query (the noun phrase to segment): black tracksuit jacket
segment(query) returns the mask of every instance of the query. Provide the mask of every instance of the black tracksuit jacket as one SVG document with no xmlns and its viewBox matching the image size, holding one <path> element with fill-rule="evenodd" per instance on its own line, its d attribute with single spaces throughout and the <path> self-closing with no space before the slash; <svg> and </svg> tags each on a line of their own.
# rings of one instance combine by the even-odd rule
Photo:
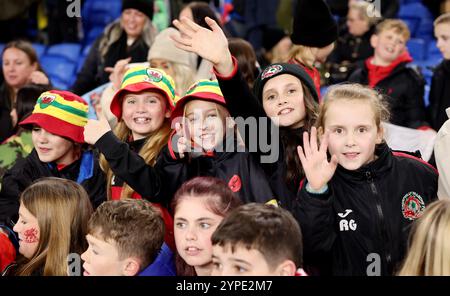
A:
<svg viewBox="0 0 450 296">
<path fill-rule="evenodd" d="M 323 194 L 310 194 L 303 186 L 298 195 L 299 210 L 295 215 L 300 222 L 303 234 L 306 263 L 312 258 L 329 258 L 329 262 L 322 260 L 322 275 L 331 271 L 331 275 L 368 275 L 368 271 L 377 273 L 377 267 L 372 264 L 379 258 L 378 275 L 391 275 L 397 271 L 406 253 L 407 243 L 412 222 L 423 213 L 423 209 L 436 198 L 438 173 L 432 166 L 406 153 L 392 152 L 386 144 L 381 144 L 376 149 L 377 159 L 355 171 L 350 171 L 338 166 L 334 176 L 328 184 L 328 191 Z"/>
<path fill-rule="evenodd" d="M 212 155 L 203 155 L 195 157 L 186 157 L 181 160 L 171 147 L 176 141 L 175 136 L 171 137 L 170 141 L 162 150 L 154 167 L 147 165 L 137 153 L 131 153 L 127 144 L 119 140 L 112 132 L 108 132 L 99 139 L 95 145 L 106 158 L 113 172 L 138 193 L 150 201 L 160 203 L 169 208 L 172 199 L 175 193 L 183 183 L 197 176 L 211 176 L 223 180 L 244 203 L 253 202 L 259 202 L 264 203 L 275 198 L 263 171 L 251 154 L 247 152 L 228 152 L 231 148 L 223 150 L 226 152 L 217 152 Z M 236 141 L 227 141 L 232 145 L 236 145 Z"/>
</svg>

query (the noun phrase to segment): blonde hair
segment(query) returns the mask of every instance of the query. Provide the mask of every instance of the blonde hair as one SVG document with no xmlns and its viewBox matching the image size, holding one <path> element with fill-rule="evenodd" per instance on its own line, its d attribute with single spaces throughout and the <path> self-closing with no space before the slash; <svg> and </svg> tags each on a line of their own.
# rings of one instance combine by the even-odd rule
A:
<svg viewBox="0 0 450 296">
<path fill-rule="evenodd" d="M 435 276 L 450 275 L 450 240 L 448 234 L 450 231 L 450 200 L 440 200 L 433 203 L 427 207 L 423 215 L 414 223 L 410 237 L 410 247 L 406 258 L 398 275 L 403 276 Z"/>
<path fill-rule="evenodd" d="M 357 11 L 359 15 L 359 17 L 368 23 L 369 27 L 376 24 L 377 22 L 380 18 L 378 17 L 380 14 L 376 9 L 373 4 L 365 1 L 356 1 L 358 2 L 354 2 L 349 5 L 349 10 L 353 9 Z M 369 16 L 369 11 L 371 12 L 372 16 Z"/>
<path fill-rule="evenodd" d="M 402 36 L 405 40 L 405 42 L 409 40 L 410 36 L 410 32 L 407 25 L 404 21 L 397 19 L 386 19 L 377 25 L 375 30 L 375 34 L 378 35 L 382 33 L 384 31 L 394 29 L 396 33 Z"/>
<path fill-rule="evenodd" d="M 450 12 L 443 14 L 438 17 L 434 22 L 435 23 L 433 23 L 435 27 L 440 24 L 450 24 Z"/>
<path fill-rule="evenodd" d="M 142 148 L 140 149 L 139 154 L 144 160 L 146 164 L 153 166 L 163 147 L 167 144 L 171 130 L 170 121 L 166 118 L 163 123 L 163 124 L 159 129 L 149 136 Z M 108 162 L 102 153 L 100 156 L 100 166 L 106 174 L 107 182 L 107 199 L 111 200 L 111 189 L 113 174 Z M 120 120 L 114 129 L 114 133 L 121 141 L 125 142 L 131 137 L 131 130 L 126 125 L 124 121 Z M 122 187 L 121 198 L 131 198 L 134 191 L 128 184 L 124 183 Z"/>
<path fill-rule="evenodd" d="M 376 91 L 360 84 L 352 83 L 347 84 L 343 84 L 332 86 L 329 88 L 320 107 L 318 118 L 316 122 L 316 127 L 323 129 L 325 125 L 326 115 L 329 107 L 331 103 L 340 100 L 355 100 L 364 101 L 371 105 L 372 109 L 374 112 L 376 125 L 380 130 L 382 121 L 388 121 L 390 116 L 386 99 Z"/>
<path fill-rule="evenodd" d="M 290 50 L 289 55 L 289 59 L 295 59 L 299 61 L 305 65 L 306 66 L 312 69 L 316 60 L 316 57 L 313 51 L 315 48 L 302 45 L 299 45 L 293 44 Z"/>
<path fill-rule="evenodd" d="M 52 177 L 40 179 L 27 188 L 21 195 L 20 201 L 27 210 L 37 219 L 39 228 L 39 240 L 37 249 L 30 260 L 18 269 L 17 275 L 24 276 L 30 275 L 42 268 L 44 276 L 68 276 L 68 270 L 67 256 L 71 253 L 76 253 L 81 254 L 87 247 L 85 236 L 87 232 L 88 221 L 93 211 L 88 195 L 82 186 L 70 180 Z"/>
<path fill-rule="evenodd" d="M 191 85 L 195 82 L 195 70 L 189 66 L 184 64 L 172 62 L 169 61 L 174 70 L 174 74 L 173 77 L 178 95 L 183 96 Z"/>
</svg>

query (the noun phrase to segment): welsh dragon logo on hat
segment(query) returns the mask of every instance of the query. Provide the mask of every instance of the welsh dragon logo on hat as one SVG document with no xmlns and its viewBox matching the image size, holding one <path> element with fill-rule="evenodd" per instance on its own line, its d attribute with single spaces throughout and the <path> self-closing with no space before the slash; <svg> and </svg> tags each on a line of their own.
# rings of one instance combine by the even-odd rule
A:
<svg viewBox="0 0 450 296">
<path fill-rule="evenodd" d="M 154 82 L 160 82 L 163 78 L 163 74 L 160 72 L 153 69 L 148 68 L 146 72 L 149 79 Z"/>
<path fill-rule="evenodd" d="M 52 103 L 56 98 L 56 96 L 51 94 L 45 93 L 38 99 L 38 102 L 40 106 L 41 109 L 45 109 L 46 108 L 50 105 L 52 104 Z"/>
<path fill-rule="evenodd" d="M 425 209 L 425 204 L 421 196 L 415 192 L 410 191 L 412 192 L 410 192 L 405 195 L 402 200 L 402 211 L 404 218 L 411 220 L 414 220 L 420 217 L 423 213 Z"/>
<path fill-rule="evenodd" d="M 271 77 L 276 74 L 282 71 L 283 71 L 283 67 L 280 65 L 274 65 L 267 67 L 262 74 L 261 78 L 264 80 L 265 79 Z"/>
</svg>

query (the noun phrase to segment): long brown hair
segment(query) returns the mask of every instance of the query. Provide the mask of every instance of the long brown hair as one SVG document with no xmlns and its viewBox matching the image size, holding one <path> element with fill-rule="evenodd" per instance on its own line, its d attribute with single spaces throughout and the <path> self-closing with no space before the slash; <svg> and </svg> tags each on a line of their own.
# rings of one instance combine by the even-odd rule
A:
<svg viewBox="0 0 450 296">
<path fill-rule="evenodd" d="M 237 198 L 228 186 L 222 180 L 211 177 L 196 177 L 188 181 L 182 184 L 182 185 L 175 194 L 171 204 L 174 214 L 176 211 L 177 207 L 181 201 L 187 198 L 203 198 L 207 208 L 213 213 L 219 216 L 225 217 L 229 212 L 240 205 L 241 205 L 241 200 Z M 194 267 L 187 264 L 177 252 L 176 259 L 176 265 L 177 275 L 182 276 L 195 276 L 196 274 Z"/>
<path fill-rule="evenodd" d="M 281 135 L 281 140 L 285 148 L 285 162 L 287 169 L 285 180 L 287 184 L 299 184 L 300 180 L 304 177 L 304 172 L 297 151 L 297 147 L 301 141 L 303 135 L 298 133 L 298 131 L 286 128 L 283 128 Z M 305 107 L 305 114 L 303 130 L 308 131 L 315 125 L 318 115 L 318 105 L 311 93 L 311 90 L 302 83 L 303 95 L 303 99 Z"/>
<path fill-rule="evenodd" d="M 149 136 L 142 148 L 140 149 L 139 154 L 145 161 L 149 165 L 154 166 L 157 159 L 163 147 L 167 144 L 171 130 L 170 121 L 166 118 L 160 128 Z M 109 201 L 111 198 L 111 188 L 113 173 L 106 159 L 102 153 L 100 156 L 100 166 L 106 174 L 107 180 L 107 197 Z M 126 142 L 129 140 L 132 134 L 130 129 L 126 125 L 124 121 L 120 120 L 114 129 L 114 133 L 121 141 Z M 134 191 L 128 184 L 124 183 L 121 195 L 121 198 L 131 198 Z"/>
<path fill-rule="evenodd" d="M 37 249 L 29 261 L 19 267 L 17 271 L 17 275 L 24 276 L 30 275 L 42 269 L 44 276 L 66 276 L 68 271 L 67 256 L 71 253 L 81 254 L 87 247 L 86 237 L 88 221 L 93 211 L 88 195 L 83 187 L 75 182 L 70 180 L 52 177 L 40 179 L 27 188 L 22 194 L 20 200 L 24 207 L 37 219 L 39 228 L 40 235 Z"/>
</svg>

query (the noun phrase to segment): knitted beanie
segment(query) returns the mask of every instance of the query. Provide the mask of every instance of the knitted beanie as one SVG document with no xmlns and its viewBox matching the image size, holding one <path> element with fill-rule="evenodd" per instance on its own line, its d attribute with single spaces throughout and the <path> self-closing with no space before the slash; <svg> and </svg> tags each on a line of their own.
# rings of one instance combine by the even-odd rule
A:
<svg viewBox="0 0 450 296">
<path fill-rule="evenodd" d="M 294 44 L 320 48 L 324 47 L 332 43 L 337 39 L 338 33 L 336 21 L 334 19 L 327 4 L 322 0 L 298 0 L 297 6 L 294 13 L 294 19 L 293 32 L 291 35 L 291 39 Z"/>
<path fill-rule="evenodd" d="M 84 143 L 83 131 L 88 119 L 88 104 L 80 97 L 68 91 L 51 90 L 41 94 L 37 101 L 37 102 L 31 115 L 18 124 L 23 127 L 29 129 L 34 125 L 38 126 L 53 134 L 70 139 L 75 142 Z"/>
<path fill-rule="evenodd" d="M 180 36 L 180 32 L 174 28 L 169 27 L 159 33 L 156 37 L 149 51 L 148 58 L 149 62 L 152 59 L 163 59 L 172 62 L 176 63 L 183 64 L 195 70 L 197 66 L 192 62 L 197 59 L 192 58 L 193 54 L 183 50 L 176 47 L 174 41 L 170 37 L 170 35 L 175 35 Z"/>
<path fill-rule="evenodd" d="M 279 63 L 268 65 L 263 71 L 262 71 L 255 81 L 253 91 L 258 100 L 262 102 L 263 89 L 266 82 L 272 78 L 284 74 L 289 74 L 294 76 L 300 79 L 301 83 L 307 87 L 311 93 L 315 101 L 319 101 L 315 86 L 310 76 L 301 66 L 295 64 Z"/>
<path fill-rule="evenodd" d="M 154 7 L 154 5 L 153 0 L 123 0 L 122 3 L 122 12 L 126 9 L 131 9 L 129 8 L 135 9 L 141 12 L 147 16 L 151 21 L 153 17 Z"/>
<path fill-rule="evenodd" d="M 127 93 L 138 93 L 144 91 L 155 91 L 162 94 L 167 100 L 169 108 L 173 110 L 175 102 L 177 98 L 175 91 L 175 85 L 173 79 L 162 70 L 143 66 L 139 66 L 130 69 L 126 72 L 122 81 L 120 89 L 115 94 L 111 102 L 110 108 L 112 113 L 120 120 L 122 113 L 122 102 L 123 96 Z"/>
</svg>

